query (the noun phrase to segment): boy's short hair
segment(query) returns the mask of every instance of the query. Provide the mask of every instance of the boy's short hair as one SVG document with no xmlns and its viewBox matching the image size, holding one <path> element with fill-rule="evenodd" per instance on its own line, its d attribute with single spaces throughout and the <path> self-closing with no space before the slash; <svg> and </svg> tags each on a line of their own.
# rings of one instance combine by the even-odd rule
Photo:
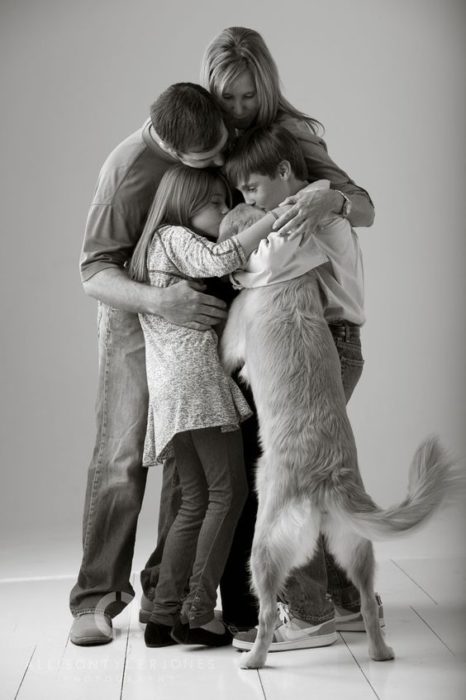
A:
<svg viewBox="0 0 466 700">
<path fill-rule="evenodd" d="M 150 107 L 150 116 L 152 124 L 160 138 L 179 153 L 186 153 L 194 151 L 207 151 L 213 149 L 220 141 L 223 131 L 223 120 L 222 113 L 217 103 L 212 95 L 200 85 L 186 82 L 172 85 L 160 95 Z"/>
<path fill-rule="evenodd" d="M 257 127 L 246 132 L 240 137 L 229 155 L 224 167 L 228 179 L 235 187 L 244 182 L 253 172 L 273 178 L 276 177 L 278 164 L 284 160 L 289 161 L 294 175 L 302 181 L 308 178 L 308 172 L 305 160 L 299 142 L 286 128 L 276 124 L 265 127 Z"/>
</svg>

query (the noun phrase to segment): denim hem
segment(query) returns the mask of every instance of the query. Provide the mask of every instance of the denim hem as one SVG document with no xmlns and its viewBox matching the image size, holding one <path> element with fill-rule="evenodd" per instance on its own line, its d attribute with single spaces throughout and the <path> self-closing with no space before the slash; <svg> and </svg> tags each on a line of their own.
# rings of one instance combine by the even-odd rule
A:
<svg viewBox="0 0 466 700">
<path fill-rule="evenodd" d="M 150 618 L 150 622 L 172 627 L 176 622 L 179 616 L 175 613 L 173 614 L 161 612 L 152 612 Z"/>
<path fill-rule="evenodd" d="M 338 592 L 334 592 L 331 596 L 333 601 L 336 605 L 352 612 L 360 612 L 360 598 L 359 591 L 355 587 L 351 586 L 349 587 L 340 589 Z"/>
<path fill-rule="evenodd" d="M 212 609 L 210 612 L 206 612 L 203 614 L 195 614 L 185 613 L 184 616 L 188 618 L 190 628 L 197 628 L 202 626 L 214 619 L 214 612 Z"/>
<path fill-rule="evenodd" d="M 95 613 L 95 608 L 88 608 L 84 609 L 71 609 L 72 616 L 76 618 L 81 616 L 85 614 L 91 614 Z M 109 617 L 111 616 L 106 615 Z"/>
<path fill-rule="evenodd" d="M 360 601 L 358 602 L 344 602 L 337 599 L 337 600 L 334 601 L 337 606 L 349 612 L 353 613 L 360 612 L 361 608 Z"/>
<path fill-rule="evenodd" d="M 332 620 L 335 618 L 334 612 L 333 612 L 319 616 L 311 615 L 307 614 L 305 610 L 293 609 L 289 608 L 289 612 L 291 616 L 296 618 L 302 621 L 307 622 L 312 625 L 319 625 Z"/>
</svg>

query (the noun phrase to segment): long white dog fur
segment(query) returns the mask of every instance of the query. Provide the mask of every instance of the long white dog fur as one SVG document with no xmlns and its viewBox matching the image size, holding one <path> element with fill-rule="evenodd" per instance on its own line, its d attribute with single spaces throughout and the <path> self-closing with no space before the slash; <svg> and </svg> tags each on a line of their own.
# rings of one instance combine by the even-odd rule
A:
<svg viewBox="0 0 466 700">
<path fill-rule="evenodd" d="M 257 466 L 256 483 L 259 505 L 251 558 L 252 585 L 260 605 L 258 633 L 253 648 L 240 659 L 242 668 L 259 668 L 264 665 L 276 622 L 277 596 L 293 568 L 303 566 L 312 556 L 319 531 L 324 534 L 328 547 L 360 592 L 362 614 L 368 636 L 370 657 L 380 661 L 394 658 L 394 652 L 385 642 L 380 629 L 374 589 L 374 555 L 371 540 L 394 536 L 424 522 L 445 499 L 453 495 L 461 478 L 435 436 L 428 439 L 417 449 L 410 467 L 408 493 L 401 505 L 382 510 L 365 491 L 359 471 L 354 437 L 347 415 L 338 354 L 329 327 L 324 319 L 320 289 L 313 271 L 296 279 L 264 287 L 242 290 L 232 304 L 221 342 L 221 356 L 229 372 L 243 365 L 243 374 L 251 386 L 258 413 L 262 454 Z M 248 226 L 264 213 L 240 204 L 223 219 L 220 235 L 223 239 Z"/>
</svg>

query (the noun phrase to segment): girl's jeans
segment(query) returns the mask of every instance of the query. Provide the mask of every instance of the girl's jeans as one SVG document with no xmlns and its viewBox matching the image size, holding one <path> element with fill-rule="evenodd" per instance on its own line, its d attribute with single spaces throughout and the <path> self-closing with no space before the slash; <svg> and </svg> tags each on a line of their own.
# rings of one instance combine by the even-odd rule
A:
<svg viewBox="0 0 466 700">
<path fill-rule="evenodd" d="M 173 444 L 181 489 L 181 503 L 165 542 L 157 586 L 155 592 L 151 621 L 171 626 L 175 623 L 181 608 L 181 619 L 192 627 L 201 626 L 213 618 L 218 586 L 231 545 L 237 522 L 245 502 L 248 487 L 244 467 L 241 431 L 223 432 L 218 427 L 188 431 L 174 435 Z M 187 587 L 188 593 L 184 598 Z"/>
</svg>

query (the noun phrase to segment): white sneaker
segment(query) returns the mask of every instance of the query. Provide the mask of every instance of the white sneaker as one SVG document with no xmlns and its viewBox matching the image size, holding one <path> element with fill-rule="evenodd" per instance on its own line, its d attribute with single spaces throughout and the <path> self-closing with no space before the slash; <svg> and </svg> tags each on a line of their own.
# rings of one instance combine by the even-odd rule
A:
<svg viewBox="0 0 466 700">
<path fill-rule="evenodd" d="M 360 611 L 356 612 L 352 612 L 336 605 L 335 606 L 335 623 L 336 631 L 357 632 L 364 632 L 366 631 L 362 615 Z M 380 596 L 377 594 L 375 595 L 378 606 L 380 627 L 384 627 L 385 623 L 383 611 L 383 605 Z"/>
<path fill-rule="evenodd" d="M 310 625 L 310 623 L 291 616 L 287 613 L 285 622 L 280 621 L 275 629 L 269 652 L 321 647 L 333 644 L 337 639 L 334 619 L 325 622 L 318 625 Z M 258 629 L 256 628 L 243 632 L 239 632 L 234 638 L 232 643 L 234 647 L 240 650 L 247 650 L 251 649 L 255 641 Z"/>
</svg>

